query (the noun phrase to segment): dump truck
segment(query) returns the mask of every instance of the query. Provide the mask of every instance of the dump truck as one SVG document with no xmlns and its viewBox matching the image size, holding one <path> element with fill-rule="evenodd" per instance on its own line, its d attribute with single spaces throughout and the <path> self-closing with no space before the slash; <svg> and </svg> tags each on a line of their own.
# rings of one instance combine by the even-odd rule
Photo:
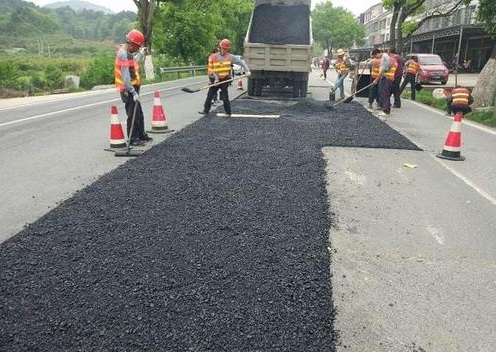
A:
<svg viewBox="0 0 496 352">
<path fill-rule="evenodd" d="M 308 77 L 311 67 L 312 43 L 313 44 L 310 14 L 311 0 L 254 0 L 254 6 L 244 44 L 244 59 L 250 68 L 251 76 L 248 80 L 248 94 L 252 96 L 261 96 L 263 91 L 270 92 L 289 90 L 293 97 L 306 97 L 308 85 Z"/>
</svg>

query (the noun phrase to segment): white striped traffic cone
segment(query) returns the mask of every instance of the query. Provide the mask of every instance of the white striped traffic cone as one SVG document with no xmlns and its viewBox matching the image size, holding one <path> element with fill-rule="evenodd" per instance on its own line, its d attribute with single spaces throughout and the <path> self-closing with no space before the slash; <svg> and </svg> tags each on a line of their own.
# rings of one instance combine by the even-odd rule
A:
<svg viewBox="0 0 496 352">
<path fill-rule="evenodd" d="M 126 147 L 126 143 L 124 135 L 122 126 L 119 120 L 117 108 L 116 106 L 111 106 L 111 114 L 110 137 L 110 148 L 122 148 Z"/>
<path fill-rule="evenodd" d="M 153 106 L 152 115 L 151 128 L 150 133 L 165 133 L 172 132 L 168 128 L 167 122 L 167 118 L 160 100 L 160 95 L 158 91 L 154 92 Z"/>
<path fill-rule="evenodd" d="M 463 115 L 461 112 L 457 112 L 454 117 L 452 125 L 448 134 L 445 142 L 444 147 L 441 153 L 437 154 L 437 157 L 444 159 L 456 161 L 461 161 L 465 160 L 465 156 L 461 156 L 461 122 Z"/>
</svg>

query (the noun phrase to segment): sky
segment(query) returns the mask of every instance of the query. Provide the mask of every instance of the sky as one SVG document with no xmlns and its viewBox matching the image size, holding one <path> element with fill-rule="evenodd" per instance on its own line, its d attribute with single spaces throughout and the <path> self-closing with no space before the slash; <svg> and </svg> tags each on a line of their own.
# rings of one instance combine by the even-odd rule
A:
<svg viewBox="0 0 496 352">
<path fill-rule="evenodd" d="M 350 11 L 357 16 L 373 5 L 374 5 L 382 1 L 379 0 L 331 0 L 334 7 L 342 7 Z M 102 6 L 106 7 L 111 10 L 115 12 L 119 12 L 124 10 L 131 11 L 137 11 L 136 6 L 132 0 L 84 0 L 92 3 Z M 56 0 L 27 0 L 34 3 L 39 6 L 41 6 L 58 1 Z M 329 0 L 312 0 L 312 7 L 319 3 L 323 3 Z"/>
</svg>

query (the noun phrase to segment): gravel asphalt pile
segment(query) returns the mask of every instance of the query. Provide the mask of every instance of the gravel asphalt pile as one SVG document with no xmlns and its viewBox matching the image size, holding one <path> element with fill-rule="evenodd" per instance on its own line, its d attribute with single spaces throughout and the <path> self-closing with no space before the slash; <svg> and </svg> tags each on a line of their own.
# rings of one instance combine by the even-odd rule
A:
<svg viewBox="0 0 496 352">
<path fill-rule="evenodd" d="M 286 6 L 277 6 L 264 4 L 258 6 L 254 9 L 249 39 L 250 43 L 261 43 L 278 45 L 281 44 L 291 44 L 310 45 L 310 10 L 309 6 L 304 5 Z"/>
<path fill-rule="evenodd" d="M 324 104 L 306 99 L 293 106 L 245 99 L 233 101 L 233 113 L 283 113 L 280 119 L 230 119 L 207 116 L 173 135 L 167 140 L 101 178 L 0 246 L 0 351 L 334 351 L 333 311 L 329 269 L 328 234 L 332 216 L 328 211 L 323 158 L 320 148 L 324 145 L 416 149 L 414 145 L 355 103 L 344 104 L 330 112 Z"/>
</svg>

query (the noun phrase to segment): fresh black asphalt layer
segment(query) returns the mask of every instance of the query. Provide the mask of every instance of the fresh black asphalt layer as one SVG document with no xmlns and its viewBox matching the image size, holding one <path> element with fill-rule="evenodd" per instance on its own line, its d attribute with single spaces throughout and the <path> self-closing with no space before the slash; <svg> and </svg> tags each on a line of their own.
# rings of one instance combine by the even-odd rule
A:
<svg viewBox="0 0 496 352">
<path fill-rule="evenodd" d="M 322 146 L 417 149 L 413 144 L 355 103 L 343 104 L 329 112 L 325 103 L 305 99 L 292 106 L 242 99 L 233 102 L 233 113 L 283 113 L 280 119 L 232 119 L 207 116 L 173 135 L 167 140 L 101 178 L 0 246 L 0 351 L 334 351 L 336 333 L 333 329 L 333 313 L 328 234 L 333 215 L 328 210 Z"/>
<path fill-rule="evenodd" d="M 263 4 L 258 6 L 254 9 L 250 27 L 249 40 L 250 43 L 262 43 L 276 45 L 284 45 L 288 44 L 295 45 L 310 45 L 310 7 L 306 5 L 298 5 L 290 6 L 284 5 L 278 6 L 267 4 Z"/>
</svg>

